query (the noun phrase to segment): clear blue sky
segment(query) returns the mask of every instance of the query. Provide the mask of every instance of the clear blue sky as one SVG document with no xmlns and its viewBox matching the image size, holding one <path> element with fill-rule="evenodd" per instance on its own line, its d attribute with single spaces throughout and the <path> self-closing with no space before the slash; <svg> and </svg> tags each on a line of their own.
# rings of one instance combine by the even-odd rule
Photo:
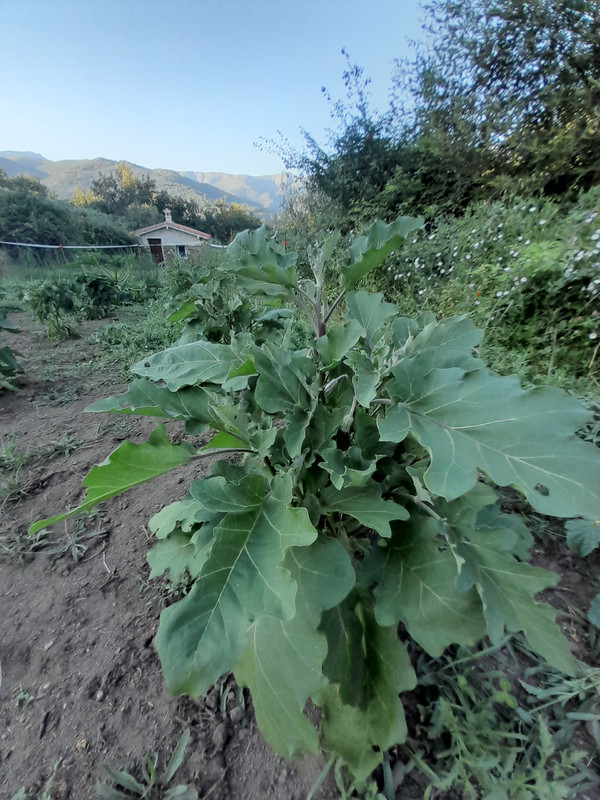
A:
<svg viewBox="0 0 600 800">
<path fill-rule="evenodd" d="M 278 130 L 295 145 L 301 143 L 300 128 L 304 128 L 321 141 L 330 120 L 328 104 L 320 92 L 324 85 L 336 99 L 343 96 L 342 74 L 345 67 L 342 47 L 372 80 L 372 105 L 385 108 L 395 59 L 409 54 L 408 39 L 419 38 L 423 14 L 419 0 L 153 0 L 0 0 L 0 67 L 2 118 L 0 125 L 0 150 L 33 150 L 52 160 L 102 157 L 127 160 L 151 168 L 257 174 L 280 172 L 284 167 L 279 157 L 254 147 L 256 140 L 276 138 Z"/>
</svg>

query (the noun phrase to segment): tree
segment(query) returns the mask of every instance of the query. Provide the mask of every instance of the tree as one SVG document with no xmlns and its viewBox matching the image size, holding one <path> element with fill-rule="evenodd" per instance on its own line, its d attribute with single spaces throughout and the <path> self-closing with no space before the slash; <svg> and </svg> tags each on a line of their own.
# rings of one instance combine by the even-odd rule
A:
<svg viewBox="0 0 600 800">
<path fill-rule="evenodd" d="M 507 188 L 522 192 L 541 191 L 552 195 L 591 187 L 600 180 L 600 8 L 594 0 L 433 0 L 428 7 L 430 48 L 419 56 L 412 86 L 415 98 L 419 149 L 434 156 L 422 162 L 421 177 L 424 184 L 435 184 L 445 177 L 451 184 L 458 178 L 467 189 L 456 200 L 463 202 L 490 190 Z"/>
<path fill-rule="evenodd" d="M 166 189 L 155 193 L 153 203 L 158 212 L 162 212 L 165 207 L 171 209 L 173 220 L 180 224 L 187 225 L 196 228 L 201 228 L 202 216 L 202 212 L 198 202 L 192 198 L 186 198 L 170 194 Z"/>
<path fill-rule="evenodd" d="M 130 166 L 125 162 L 120 162 L 116 167 L 115 171 L 108 174 L 101 174 L 92 181 L 90 195 L 77 196 L 79 201 L 89 197 L 90 203 L 99 210 L 115 216 L 123 216 L 130 205 L 154 205 L 156 186 L 154 180 L 148 175 L 137 178 Z"/>
<path fill-rule="evenodd" d="M 20 178 L 8 178 L 5 173 L 0 173 L 0 240 L 32 244 L 61 245 L 128 244 L 134 242 L 124 229 L 108 216 L 92 209 L 74 208 L 65 202 L 48 197 L 48 191 L 36 180 Z M 13 256 L 17 256 L 17 248 L 11 247 L 8 252 Z"/>
<path fill-rule="evenodd" d="M 389 219 L 400 212 L 433 216 L 440 212 L 459 214 L 473 201 L 509 194 L 573 195 L 600 182 L 600 6 L 596 0 L 432 0 L 426 8 L 425 42 L 417 48 L 414 60 L 398 62 L 392 102 L 384 112 L 374 112 L 369 105 L 369 79 L 348 59 L 344 76 L 346 99 L 334 102 L 324 89 L 335 125 L 325 145 L 321 145 L 306 131 L 304 151 L 296 152 L 286 144 L 275 146 L 288 168 L 297 170 L 306 178 L 308 191 L 325 199 L 321 215 L 326 228 L 339 225 L 345 230 L 354 228 L 366 217 Z"/>
<path fill-rule="evenodd" d="M 396 210 L 396 203 L 386 204 L 391 196 L 385 194 L 389 181 L 395 175 L 410 171 L 411 151 L 407 145 L 406 132 L 392 105 L 383 113 L 372 111 L 369 101 L 370 79 L 365 76 L 362 68 L 352 63 L 347 53 L 343 51 L 346 62 L 343 78 L 346 91 L 346 99 L 335 101 L 324 87 L 322 91 L 330 105 L 332 118 L 336 126 L 329 134 L 328 142 L 322 147 L 308 132 L 304 131 L 305 149 L 299 152 L 285 144 L 272 145 L 279 153 L 288 169 L 296 170 L 306 177 L 306 188 L 315 198 L 326 198 L 320 212 L 326 227 L 338 225 L 345 231 L 354 228 L 375 213 L 384 218 L 392 217 Z"/>
<path fill-rule="evenodd" d="M 45 199 L 48 195 L 48 189 L 36 178 L 25 175 L 20 175 L 13 177 L 9 177 L 5 171 L 0 168 L 0 189 L 10 189 L 14 191 L 22 191 L 28 194 L 34 194 Z"/>
<path fill-rule="evenodd" d="M 251 212 L 246 209 L 243 205 L 235 203 L 227 204 L 224 199 L 220 199 L 202 211 L 198 221 L 198 227 L 205 232 L 210 234 L 214 239 L 224 244 L 228 243 L 240 232 L 248 229 L 255 230 L 261 226 L 261 221 Z"/>
</svg>

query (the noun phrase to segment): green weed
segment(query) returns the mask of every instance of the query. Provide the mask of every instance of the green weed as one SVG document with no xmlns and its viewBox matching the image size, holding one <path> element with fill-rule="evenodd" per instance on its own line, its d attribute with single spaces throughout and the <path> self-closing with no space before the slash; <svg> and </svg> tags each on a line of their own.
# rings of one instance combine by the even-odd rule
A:
<svg viewBox="0 0 600 800">
<path fill-rule="evenodd" d="M 598 773 L 592 766 L 593 748 L 579 749 L 573 745 L 579 725 L 600 719 L 593 711 L 597 706 L 599 695 L 599 671 L 583 667 L 584 676 L 572 678 L 550 669 L 539 661 L 526 648 L 528 656 L 538 663 L 523 674 L 533 683 L 512 676 L 507 664 L 522 663 L 510 643 L 506 643 L 508 652 L 494 648 L 475 654 L 460 649 L 434 661 L 421 657 L 418 670 L 421 702 L 418 707 L 417 735 L 400 749 L 404 761 L 416 766 L 429 782 L 426 796 L 433 798 L 457 791 L 464 800 L 496 799 L 501 800 L 538 800 L 542 798 L 570 798 L 598 785 Z M 517 639 L 513 646 L 523 650 L 524 645 Z"/>
<path fill-rule="evenodd" d="M 125 320 L 104 326 L 90 336 L 90 341 L 97 345 L 98 354 L 94 365 L 99 369 L 118 367 L 124 376 L 128 373 L 130 365 L 150 353 L 170 346 L 178 337 L 181 331 L 182 324 L 165 324 L 165 314 L 164 303 L 153 299 Z"/>
<path fill-rule="evenodd" d="M 35 699 L 34 695 L 29 691 L 27 689 L 23 689 L 22 685 L 19 685 L 19 689 L 16 692 L 16 702 L 18 707 L 29 706 Z"/>
<path fill-rule="evenodd" d="M 6 437 L 0 441 L 0 512 L 10 502 L 16 502 L 27 494 L 30 482 L 25 478 L 24 465 L 27 460 L 27 456 L 18 450 L 15 439 L 11 437 Z"/>
<path fill-rule="evenodd" d="M 136 779 L 131 773 L 112 769 L 105 767 L 107 782 L 102 784 L 98 779 L 94 786 L 97 797 L 101 800 L 117 800 L 121 798 L 137 798 L 144 800 L 197 800 L 197 791 L 182 784 L 168 788 L 183 761 L 190 736 L 190 730 L 186 729 L 177 743 L 169 761 L 161 774 L 158 769 L 159 757 L 157 752 L 149 753 L 143 761 L 139 770 L 140 780 Z"/>
<path fill-rule="evenodd" d="M 72 524 L 65 524 L 62 534 L 46 529 L 42 529 L 31 535 L 12 529 L 0 536 L 0 547 L 5 553 L 21 562 L 29 560 L 43 551 L 54 562 L 60 558 L 69 555 L 74 562 L 79 562 L 92 546 L 108 535 L 108 530 L 90 524 L 95 520 L 99 522 L 97 513 L 92 513 L 86 517 L 82 516 L 74 520 Z"/>
<path fill-rule="evenodd" d="M 53 790 L 56 785 L 58 771 L 63 759 L 59 758 L 54 764 L 51 773 L 40 794 L 31 795 L 27 790 L 25 786 L 23 786 L 12 796 L 11 800 L 53 800 L 54 794 Z"/>
</svg>

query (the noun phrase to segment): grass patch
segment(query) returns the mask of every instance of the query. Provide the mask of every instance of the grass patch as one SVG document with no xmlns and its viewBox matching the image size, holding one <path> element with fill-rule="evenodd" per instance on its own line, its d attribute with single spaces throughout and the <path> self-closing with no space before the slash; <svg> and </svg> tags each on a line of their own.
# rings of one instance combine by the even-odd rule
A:
<svg viewBox="0 0 600 800">
<path fill-rule="evenodd" d="M 182 323 L 167 323 L 164 300 L 153 300 L 124 314 L 122 321 L 106 324 L 88 338 L 98 347 L 94 367 L 98 369 L 116 369 L 120 377 L 126 378 L 132 365 L 146 356 L 150 354 L 167 348 L 177 340 L 183 327 Z"/>
</svg>

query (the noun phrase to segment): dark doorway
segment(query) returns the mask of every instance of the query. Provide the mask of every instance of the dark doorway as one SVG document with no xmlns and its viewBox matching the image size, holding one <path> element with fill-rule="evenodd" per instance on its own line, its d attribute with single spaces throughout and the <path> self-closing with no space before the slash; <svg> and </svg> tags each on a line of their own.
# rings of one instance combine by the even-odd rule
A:
<svg viewBox="0 0 600 800">
<path fill-rule="evenodd" d="M 156 263 L 159 264 L 164 262 L 164 256 L 162 246 L 162 240 L 159 238 L 149 238 L 148 241 L 150 247 L 150 251 L 153 258 Z"/>
</svg>

